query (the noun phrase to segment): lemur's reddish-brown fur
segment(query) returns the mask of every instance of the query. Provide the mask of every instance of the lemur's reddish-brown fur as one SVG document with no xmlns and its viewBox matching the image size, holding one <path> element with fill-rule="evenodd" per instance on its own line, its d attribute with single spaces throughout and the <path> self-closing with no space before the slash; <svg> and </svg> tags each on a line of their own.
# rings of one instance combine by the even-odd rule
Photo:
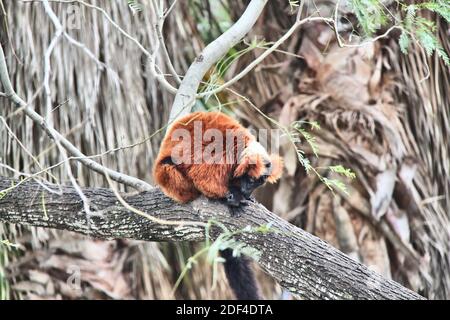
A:
<svg viewBox="0 0 450 320">
<path fill-rule="evenodd" d="M 273 183 L 282 175 L 282 159 L 276 155 L 269 156 L 253 135 L 239 123 L 230 117 L 220 112 L 196 112 L 183 117 L 172 124 L 163 141 L 153 171 L 155 181 L 167 195 L 179 202 L 187 202 L 196 198 L 201 194 L 211 198 L 227 198 L 227 203 L 231 206 L 240 205 L 242 199 L 247 198 L 254 188 L 259 186 L 266 181 Z M 220 252 L 225 261 L 225 272 L 229 280 L 230 286 L 238 299 L 253 300 L 261 298 L 256 280 L 251 268 L 250 261 L 244 257 L 235 257 L 233 249 L 228 248 Z M 217 129 L 220 134 L 215 139 L 223 139 L 222 143 L 223 149 L 214 151 L 214 163 L 202 162 L 205 149 L 212 145 L 203 134 L 209 129 Z M 177 139 L 173 135 L 177 129 L 183 129 L 190 139 Z M 195 137 L 195 121 L 201 121 L 201 137 Z M 197 138 L 202 138 L 201 143 L 192 143 Z M 230 141 L 228 133 L 237 138 Z M 188 156 L 184 155 L 184 150 L 191 152 Z M 190 158 L 178 161 L 180 156 Z M 181 154 L 177 154 L 177 150 L 183 150 Z"/>
<path fill-rule="evenodd" d="M 188 202 L 202 194 L 210 198 L 224 198 L 229 190 L 229 184 L 231 179 L 247 174 L 251 177 L 257 178 L 261 176 L 265 169 L 264 161 L 270 161 L 272 166 L 271 174 L 266 180 L 273 184 L 282 174 L 282 159 L 276 155 L 269 155 L 270 159 L 262 159 L 262 155 L 249 152 L 242 157 L 237 153 L 239 149 L 236 145 L 227 152 L 234 152 L 235 162 L 229 163 L 224 160 L 227 156 L 225 148 L 226 144 L 226 130 L 232 130 L 235 135 L 241 137 L 244 144 L 244 151 L 250 142 L 255 141 L 255 137 L 245 128 L 235 120 L 220 112 L 195 112 L 181 118 L 172 124 L 163 141 L 153 171 L 155 181 L 168 196 L 180 202 Z M 172 133 L 177 129 L 184 129 L 189 131 L 190 136 L 194 137 L 194 121 L 202 121 L 202 133 L 209 129 L 217 129 L 222 132 L 224 149 L 221 155 L 223 161 L 219 163 L 194 163 L 194 158 L 202 154 L 208 143 L 204 141 L 200 146 L 190 142 L 192 161 L 188 164 L 183 163 L 175 165 L 166 163 L 165 160 L 171 157 L 173 148 L 184 141 L 179 141 L 172 139 Z"/>
</svg>

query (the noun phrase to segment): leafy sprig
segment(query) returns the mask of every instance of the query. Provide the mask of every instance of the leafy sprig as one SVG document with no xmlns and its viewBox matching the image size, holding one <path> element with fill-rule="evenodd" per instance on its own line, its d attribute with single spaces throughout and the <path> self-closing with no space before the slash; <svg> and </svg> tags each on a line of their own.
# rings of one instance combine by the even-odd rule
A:
<svg viewBox="0 0 450 320">
<path fill-rule="evenodd" d="M 450 59 L 436 35 L 437 29 L 434 22 L 419 15 L 417 11 L 424 10 L 428 10 L 435 13 L 450 23 L 450 3 L 446 0 L 432 0 L 414 4 L 408 4 L 404 1 L 396 1 L 399 5 L 403 14 L 396 16 L 386 8 L 382 1 L 376 0 L 351 0 L 350 2 L 352 9 L 365 36 L 370 37 L 377 31 L 393 22 L 393 23 L 403 30 L 399 38 L 399 45 L 402 53 L 407 54 L 412 41 L 415 40 L 425 51 L 428 57 L 435 53 L 443 60 L 446 65 L 450 66 Z"/>
<path fill-rule="evenodd" d="M 272 223 L 268 223 L 257 227 L 246 226 L 245 228 L 235 231 L 230 231 L 222 224 L 214 220 L 210 220 L 205 229 L 205 246 L 200 250 L 188 259 L 177 280 L 174 286 L 173 293 L 177 288 L 189 270 L 198 264 L 200 257 L 205 256 L 208 263 L 212 265 L 213 271 L 212 288 L 214 289 L 217 283 L 218 265 L 225 262 L 225 259 L 220 256 L 219 252 L 226 249 L 232 249 L 232 253 L 234 257 L 239 257 L 243 255 L 247 256 L 257 261 L 260 259 L 260 251 L 236 239 L 236 236 L 247 233 L 247 234 L 258 233 L 264 234 L 277 231 L 272 227 Z M 222 230 L 220 234 L 213 242 L 210 235 L 211 228 L 214 226 L 218 227 Z"/>
<path fill-rule="evenodd" d="M 132 12 L 135 14 L 142 11 L 143 9 L 143 5 L 136 0 L 127 0 L 128 5 Z"/>
<path fill-rule="evenodd" d="M 356 174 L 351 169 L 343 167 L 342 165 L 335 165 L 324 168 L 316 168 L 312 166 L 310 161 L 306 154 L 298 145 L 302 143 L 302 139 L 310 146 L 311 150 L 316 158 L 319 158 L 319 148 L 315 136 L 311 133 L 314 130 L 320 130 L 320 124 L 316 121 L 307 121 L 302 120 L 298 121 L 294 121 L 290 126 L 291 130 L 287 131 L 288 138 L 294 146 L 298 160 L 308 174 L 313 172 L 319 179 L 333 194 L 336 189 L 348 194 L 348 190 L 346 184 L 337 178 L 328 178 L 319 173 L 319 169 L 326 169 L 333 173 L 338 174 L 349 179 L 356 179 Z M 305 125 L 309 125 L 311 132 L 309 132 Z"/>
</svg>

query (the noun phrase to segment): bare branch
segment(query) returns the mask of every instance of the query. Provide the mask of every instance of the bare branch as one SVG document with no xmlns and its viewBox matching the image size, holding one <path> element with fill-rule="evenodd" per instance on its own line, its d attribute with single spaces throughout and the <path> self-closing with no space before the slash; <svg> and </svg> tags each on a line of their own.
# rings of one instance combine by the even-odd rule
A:
<svg viewBox="0 0 450 320">
<path fill-rule="evenodd" d="M 5 119 L 1 116 L 0 115 L 0 120 L 7 131 L 10 137 L 17 142 L 17 143 L 24 151 L 33 161 L 37 166 L 38 168 L 42 170 L 43 168 L 39 161 L 37 159 L 25 146 L 20 140 L 14 133 L 8 125 Z M 56 177 L 50 173 L 48 174 L 53 178 L 55 182 L 58 181 Z"/>
<path fill-rule="evenodd" d="M 178 85 L 181 83 L 181 80 L 173 65 L 167 49 L 163 35 L 163 28 L 165 20 L 168 14 L 173 8 L 177 1 L 174 1 L 170 8 L 169 8 L 165 14 L 162 7 L 160 8 L 155 0 L 152 1 L 157 18 L 157 22 L 155 25 L 155 29 L 158 39 L 158 46 L 162 48 L 163 57 L 164 57 L 166 64 L 169 69 L 169 71 Z M 154 49 L 154 55 L 157 51 L 157 48 Z"/>
<path fill-rule="evenodd" d="M 372 39 L 370 39 L 361 43 L 355 44 L 345 44 L 342 40 L 342 38 L 339 33 L 338 24 L 338 15 L 340 3 L 340 0 L 336 1 L 334 16 L 334 20 L 332 20 L 334 32 L 335 32 L 336 39 L 340 47 L 362 47 L 369 44 L 373 43 L 379 40 L 387 37 L 392 31 L 397 29 L 400 30 L 404 31 L 404 27 L 395 25 L 391 27 L 384 33 Z"/>
<path fill-rule="evenodd" d="M 154 189 L 153 187 L 147 183 L 141 180 L 118 172 L 105 167 L 87 157 L 69 141 L 50 125 L 46 122 L 44 118 L 28 106 L 27 103 L 18 96 L 12 86 L 9 75 L 5 57 L 2 46 L 0 46 L 0 81 L 4 88 L 6 94 L 11 100 L 15 104 L 23 108 L 24 113 L 36 123 L 41 126 L 44 131 L 53 139 L 60 142 L 63 147 L 73 156 L 85 166 L 103 175 L 105 171 L 115 181 L 129 186 L 141 191 Z"/>
<path fill-rule="evenodd" d="M 174 87 L 167 81 L 162 73 L 157 71 L 157 67 L 152 55 L 138 40 L 133 37 L 117 24 L 108 14 L 104 9 L 95 5 L 86 2 L 81 0 L 45 0 L 49 2 L 56 2 L 69 4 L 72 3 L 78 3 L 89 8 L 99 11 L 121 34 L 131 41 L 137 45 L 137 46 L 149 60 L 150 71 L 152 75 L 162 86 L 166 90 L 171 93 L 176 93 L 177 89 Z M 20 0 L 23 2 L 43 2 L 44 0 Z"/>
<path fill-rule="evenodd" d="M 62 34 L 71 44 L 83 50 L 87 56 L 93 60 L 98 66 L 100 70 L 107 69 L 112 71 L 110 68 L 109 68 L 94 55 L 86 46 L 86 45 L 76 40 L 67 33 L 58 18 L 54 12 L 51 8 L 48 0 L 43 0 L 43 3 L 45 11 L 51 20 L 55 27 L 56 31 L 55 38 L 59 38 Z M 117 79 L 118 75 L 113 71 L 114 74 Z M 51 50 L 50 50 L 48 54 L 51 54 Z"/>
<path fill-rule="evenodd" d="M 49 46 L 45 52 L 44 59 L 44 91 L 46 95 L 46 110 L 45 119 L 51 126 L 53 123 L 53 118 L 50 116 L 53 110 L 52 103 L 52 97 L 50 87 L 51 59 L 52 52 L 63 34 L 70 40 L 72 38 L 66 34 L 62 25 L 47 0 L 43 0 L 44 9 L 56 28 L 56 32 Z M 81 188 L 73 175 L 70 162 L 65 163 L 66 173 L 75 189 L 79 195 L 83 202 L 84 209 L 87 215 L 91 215 L 89 200 L 84 194 Z M 69 159 L 57 136 L 52 136 L 60 154 L 64 160 Z"/>
<path fill-rule="evenodd" d="M 252 0 L 240 18 L 226 31 L 216 39 L 206 46 L 201 53 L 190 66 L 178 90 L 170 113 L 169 122 L 179 117 L 189 113 L 195 102 L 198 88 L 204 76 L 209 69 L 223 56 L 243 38 L 251 29 L 261 14 L 268 0 Z"/>
<path fill-rule="evenodd" d="M 269 55 L 275 51 L 282 44 L 302 25 L 309 22 L 317 21 L 324 22 L 328 22 L 332 21 L 332 19 L 320 17 L 310 17 L 301 20 L 297 20 L 291 28 L 279 39 L 268 49 L 266 50 L 259 56 L 248 65 L 240 72 L 231 79 L 218 87 L 209 91 L 203 92 L 199 94 L 198 93 L 198 97 L 210 96 L 219 92 L 220 92 L 229 87 L 241 79 L 260 63 Z"/>
</svg>

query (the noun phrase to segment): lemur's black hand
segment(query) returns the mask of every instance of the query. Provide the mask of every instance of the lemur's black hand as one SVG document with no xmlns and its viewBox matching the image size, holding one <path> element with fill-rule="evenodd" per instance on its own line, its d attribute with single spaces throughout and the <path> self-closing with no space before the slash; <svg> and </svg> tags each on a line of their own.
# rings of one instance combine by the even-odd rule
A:
<svg viewBox="0 0 450 320">
<path fill-rule="evenodd" d="M 226 203 L 230 209 L 232 217 L 238 217 L 241 215 L 240 210 L 241 212 L 241 207 L 248 205 L 246 198 L 242 193 L 239 187 L 230 187 L 225 199 Z"/>
<path fill-rule="evenodd" d="M 233 207 L 239 207 L 241 203 L 242 200 L 245 200 L 244 196 L 242 194 L 239 189 L 240 188 L 230 187 L 229 191 L 226 196 L 226 201 L 228 206 Z"/>
</svg>

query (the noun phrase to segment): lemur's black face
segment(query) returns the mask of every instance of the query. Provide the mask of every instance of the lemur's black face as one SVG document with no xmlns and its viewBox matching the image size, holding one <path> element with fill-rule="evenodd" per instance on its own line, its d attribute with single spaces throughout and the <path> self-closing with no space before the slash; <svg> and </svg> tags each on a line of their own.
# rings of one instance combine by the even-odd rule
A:
<svg viewBox="0 0 450 320">
<path fill-rule="evenodd" d="M 229 192 L 227 196 L 227 202 L 229 206 L 237 207 L 240 205 L 241 201 L 249 199 L 253 191 L 257 188 L 265 183 L 269 175 L 263 175 L 258 178 L 254 178 L 246 174 L 234 180 L 230 183 Z"/>
<path fill-rule="evenodd" d="M 268 177 L 268 175 L 264 175 L 258 178 L 254 178 L 247 175 L 245 175 L 240 178 L 240 190 L 243 196 L 247 199 L 248 199 L 254 190 L 265 183 Z"/>
</svg>

